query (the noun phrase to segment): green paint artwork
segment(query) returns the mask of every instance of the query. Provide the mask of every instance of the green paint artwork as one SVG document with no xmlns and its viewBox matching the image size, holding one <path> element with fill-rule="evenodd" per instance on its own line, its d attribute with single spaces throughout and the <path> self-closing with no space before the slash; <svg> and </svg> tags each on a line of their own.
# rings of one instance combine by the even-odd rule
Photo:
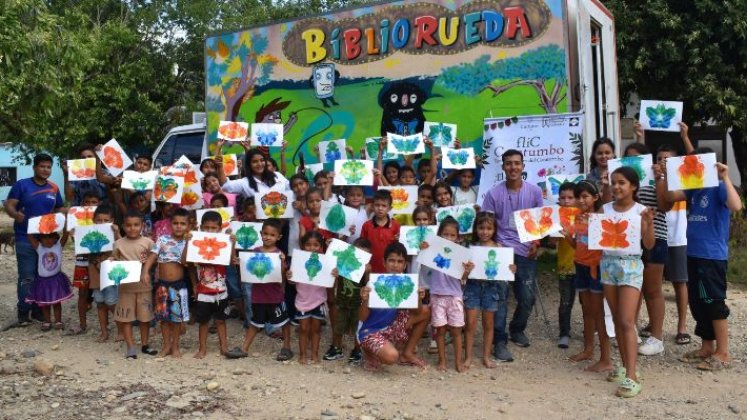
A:
<svg viewBox="0 0 747 420">
<path fill-rule="evenodd" d="M 459 225 L 460 234 L 464 234 L 471 231 L 474 221 L 476 217 L 476 212 L 474 208 L 470 206 L 466 207 L 463 207 L 459 212 L 456 218 Z"/>
<path fill-rule="evenodd" d="M 352 245 L 351 245 L 342 250 L 333 251 L 333 256 L 337 258 L 337 263 L 336 267 L 340 276 L 351 279 L 352 273 L 359 269 L 363 266 L 356 255 L 356 248 Z"/>
<path fill-rule="evenodd" d="M 133 187 L 134 190 L 138 191 L 142 191 L 146 190 L 150 182 L 146 179 L 142 178 L 137 178 L 139 179 L 132 180 L 131 183 Z"/>
<path fill-rule="evenodd" d="M 497 254 L 495 250 L 490 250 L 488 253 L 488 258 L 485 262 L 484 271 L 486 275 L 487 279 L 492 280 L 496 279 L 498 272 L 499 262 L 495 259 L 497 258 Z"/>
<path fill-rule="evenodd" d="M 124 266 L 120 265 L 116 265 L 110 270 L 108 274 L 108 278 L 114 282 L 114 285 L 118 286 L 122 280 L 126 279 L 129 273 Z"/>
<path fill-rule="evenodd" d="M 368 173 L 366 166 L 362 162 L 355 160 L 351 160 L 343 163 L 341 167 L 340 174 L 345 180 L 349 184 L 354 185 L 359 184 L 362 180 Z"/>
<path fill-rule="evenodd" d="M 322 264 L 319 258 L 319 254 L 314 252 L 310 256 L 306 262 L 304 266 L 307 272 L 309 280 L 313 281 L 314 279 L 319 273 L 322 269 Z"/>
<path fill-rule="evenodd" d="M 241 249 L 248 249 L 254 245 L 257 241 L 259 239 L 259 235 L 254 227 L 250 225 L 244 225 L 237 230 L 235 234 L 237 243 Z"/>
<path fill-rule="evenodd" d="M 81 247 L 84 247 L 89 249 L 91 253 L 100 253 L 104 246 L 110 243 L 110 240 L 103 233 L 96 231 L 92 231 L 85 234 L 82 238 L 80 244 Z"/>
<path fill-rule="evenodd" d="M 272 262 L 269 257 L 261 253 L 257 253 L 252 256 L 246 261 L 246 267 L 247 271 L 256 277 L 261 280 L 266 276 L 272 272 L 273 268 Z"/>
<path fill-rule="evenodd" d="M 409 276 L 403 275 L 392 274 L 388 275 L 383 275 L 379 277 L 374 286 L 374 288 L 378 296 L 391 308 L 397 308 L 399 305 L 410 297 L 414 291 L 415 286 Z"/>
<path fill-rule="evenodd" d="M 340 232 L 346 227 L 347 223 L 345 212 L 343 206 L 340 204 L 334 204 L 330 209 L 325 219 L 326 224 L 328 229 L 333 232 Z"/>
<path fill-rule="evenodd" d="M 643 181 L 646 177 L 646 173 L 643 167 L 643 156 L 628 156 L 620 159 L 621 166 L 628 167 L 634 170 L 639 177 L 639 181 Z"/>
<path fill-rule="evenodd" d="M 407 245 L 410 249 L 419 249 L 420 245 L 431 232 L 431 230 L 426 226 L 418 226 L 417 228 L 409 230 L 406 235 L 405 238 Z"/>
</svg>

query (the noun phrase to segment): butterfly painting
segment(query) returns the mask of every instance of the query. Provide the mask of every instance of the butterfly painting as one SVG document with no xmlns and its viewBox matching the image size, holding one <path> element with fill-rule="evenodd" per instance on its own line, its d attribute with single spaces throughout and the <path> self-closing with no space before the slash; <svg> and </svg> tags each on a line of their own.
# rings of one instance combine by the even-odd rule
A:
<svg viewBox="0 0 747 420">
<path fill-rule="evenodd" d="M 78 226 L 88 226 L 94 224 L 94 215 L 96 206 L 75 206 L 69 208 L 67 214 L 67 220 L 66 227 L 68 231 L 72 230 Z"/>
<path fill-rule="evenodd" d="M 106 167 L 112 176 L 119 176 L 122 172 L 133 164 L 132 160 L 128 156 L 123 149 L 115 139 L 110 139 L 100 150 L 96 152 L 100 160 Z"/>
<path fill-rule="evenodd" d="M 610 184 L 611 182 L 611 174 L 620 167 L 628 167 L 634 170 L 638 176 L 639 180 L 641 186 L 652 186 L 655 184 L 655 180 L 652 166 L 653 162 L 652 156 L 650 153 L 645 155 L 628 156 L 621 158 L 608 160 L 608 172 L 610 175 Z"/>
<path fill-rule="evenodd" d="M 476 162 L 473 148 L 468 148 L 454 149 L 446 147 L 441 147 L 443 159 L 442 164 L 443 169 L 472 169 L 476 168 Z"/>
<path fill-rule="evenodd" d="M 469 250 L 473 262 L 475 266 L 470 274 L 470 278 L 481 280 L 490 280 L 513 281 L 515 278 L 509 267 L 514 263 L 514 252 L 513 248 L 507 247 L 494 247 L 470 246 Z"/>
<path fill-rule="evenodd" d="M 476 211 L 473 205 L 456 205 L 458 206 L 442 207 L 437 209 L 436 216 L 437 225 L 439 224 L 447 217 L 451 216 L 459 223 L 459 234 L 467 234 L 472 233 L 473 226 L 476 215 Z"/>
<path fill-rule="evenodd" d="M 637 254 L 641 252 L 641 217 L 637 215 L 629 216 L 622 216 L 592 213 L 589 218 L 588 243 L 589 249 L 593 249 L 619 252 L 622 255 L 633 254 Z"/>
<path fill-rule="evenodd" d="M 458 125 L 439 122 L 430 122 L 426 121 L 424 127 L 424 132 L 433 143 L 434 147 L 439 147 L 443 146 L 448 147 L 452 147 L 456 138 L 457 126 Z"/>
<path fill-rule="evenodd" d="M 68 180 L 73 181 L 92 180 L 96 179 L 96 158 L 88 158 L 84 159 L 67 160 L 68 174 Z"/>
<path fill-rule="evenodd" d="M 715 153 L 709 153 L 705 154 L 681 156 L 667 158 L 666 164 L 668 189 L 671 191 L 676 190 L 683 190 L 707 188 L 718 186 L 719 182 L 716 167 L 716 157 Z"/>
<path fill-rule="evenodd" d="M 181 204 L 184 187 L 184 178 L 176 176 L 158 176 L 155 181 L 153 193 L 153 200 L 158 201 Z"/>
<path fill-rule="evenodd" d="M 345 186 L 356 185 L 369 186 L 373 185 L 373 161 L 363 160 L 336 160 L 334 164 L 334 170 L 335 174 L 333 182 L 335 186 Z"/>
<path fill-rule="evenodd" d="M 121 189 L 124 189 L 136 191 L 143 191 L 152 190 L 154 187 L 155 179 L 157 175 L 157 171 L 149 171 L 141 173 L 136 171 L 129 170 L 125 170 L 122 175 Z"/>
<path fill-rule="evenodd" d="M 463 264 L 471 260 L 469 249 L 460 245 L 435 235 L 430 235 L 424 240 L 429 246 L 425 249 L 421 250 L 417 257 L 417 261 L 421 264 L 448 275 L 457 278 L 461 278 L 464 271 Z"/>
<path fill-rule="evenodd" d="M 242 122 L 224 121 L 220 121 L 218 129 L 218 133 L 217 137 L 227 141 L 238 142 L 246 140 L 248 133 L 249 128 L 248 123 Z"/>
<path fill-rule="evenodd" d="M 254 197 L 257 215 L 257 219 L 278 218 L 292 218 L 294 213 L 291 204 L 295 198 L 293 191 L 286 191 L 270 190 L 264 193 L 256 194 Z"/>
<path fill-rule="evenodd" d="M 335 282 L 335 277 L 331 275 L 336 263 L 329 256 L 315 252 L 309 252 L 298 249 L 292 250 L 291 266 L 292 278 L 293 282 L 300 283 L 309 284 L 322 287 L 333 287 Z"/>
<path fill-rule="evenodd" d="M 433 225 L 426 225 L 422 226 L 401 226 L 400 229 L 399 242 L 403 244 L 407 250 L 408 255 L 417 255 L 420 251 L 420 244 L 430 235 L 436 234 L 437 226 Z"/>
<path fill-rule="evenodd" d="M 365 148 L 366 158 L 375 162 L 378 158 L 379 150 L 379 146 L 383 138 L 381 137 L 370 137 L 365 139 Z M 393 160 L 397 159 L 398 155 L 390 153 L 386 150 L 383 150 L 382 161 Z"/>
<path fill-rule="evenodd" d="M 682 121 L 683 102 L 673 101 L 641 100 L 641 105 L 640 122 L 643 128 L 647 130 L 676 132 L 680 131 L 678 123 Z"/>
<path fill-rule="evenodd" d="M 425 152 L 423 137 L 422 133 L 405 136 L 391 133 L 387 133 L 387 150 L 389 153 L 401 155 L 420 154 Z"/>
<path fill-rule="evenodd" d="M 282 124 L 270 123 L 253 123 L 251 126 L 251 146 L 281 147 L 283 143 L 284 139 L 283 135 L 284 129 Z"/>
<path fill-rule="evenodd" d="M 327 249 L 326 254 L 334 260 L 339 275 L 356 283 L 360 282 L 365 273 L 366 266 L 370 261 L 373 255 L 365 251 L 343 241 L 333 238 Z"/>
<path fill-rule="evenodd" d="M 562 228 L 559 217 L 559 206 L 548 206 L 521 210 L 513 212 L 514 220 L 519 238 L 522 243 L 538 240 L 553 233 L 559 232 Z"/>
<path fill-rule="evenodd" d="M 547 199 L 550 201 L 554 202 L 558 200 L 559 192 L 561 185 L 567 182 L 575 184 L 585 179 L 585 174 L 562 175 L 564 174 L 553 174 L 546 176 L 546 183 L 545 183 Z"/>
<path fill-rule="evenodd" d="M 418 274 L 372 274 L 369 286 L 371 290 L 368 303 L 370 308 L 404 309 L 418 307 Z"/>
<path fill-rule="evenodd" d="M 224 234 L 198 231 L 193 231 L 187 246 L 186 260 L 189 262 L 222 265 L 226 266 L 230 264 L 231 256 L 231 241 L 229 235 Z"/>
<path fill-rule="evenodd" d="M 262 223 L 231 221 L 230 224 L 231 233 L 236 237 L 236 248 L 240 250 L 247 250 L 252 249 L 257 246 L 261 245 L 261 233 Z"/>
</svg>

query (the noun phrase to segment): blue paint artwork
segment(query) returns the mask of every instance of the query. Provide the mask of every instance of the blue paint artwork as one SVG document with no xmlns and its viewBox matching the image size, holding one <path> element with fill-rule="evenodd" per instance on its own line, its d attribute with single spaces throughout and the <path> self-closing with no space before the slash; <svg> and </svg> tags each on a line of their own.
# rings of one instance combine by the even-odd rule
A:
<svg viewBox="0 0 747 420">
<path fill-rule="evenodd" d="M 257 140 L 260 146 L 271 146 L 276 142 L 277 138 L 277 132 L 270 130 L 259 130 L 257 133 Z"/>
<path fill-rule="evenodd" d="M 438 267 L 442 269 L 447 269 L 450 267 L 451 263 L 451 259 L 446 258 L 439 253 L 438 253 L 434 259 L 433 261 L 437 266 Z"/>
</svg>

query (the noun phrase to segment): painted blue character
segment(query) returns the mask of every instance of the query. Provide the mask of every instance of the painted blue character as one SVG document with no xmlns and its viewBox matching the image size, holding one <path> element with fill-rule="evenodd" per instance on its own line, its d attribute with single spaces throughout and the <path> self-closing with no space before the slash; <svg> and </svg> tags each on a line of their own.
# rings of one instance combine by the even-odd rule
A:
<svg viewBox="0 0 747 420">
<path fill-rule="evenodd" d="M 314 90 L 315 96 L 322 101 L 323 107 L 330 107 L 330 101 L 332 105 L 339 105 L 334 98 L 334 88 L 341 74 L 335 68 L 334 63 L 324 63 L 316 65 L 312 69 L 312 74 L 309 81 Z"/>
</svg>

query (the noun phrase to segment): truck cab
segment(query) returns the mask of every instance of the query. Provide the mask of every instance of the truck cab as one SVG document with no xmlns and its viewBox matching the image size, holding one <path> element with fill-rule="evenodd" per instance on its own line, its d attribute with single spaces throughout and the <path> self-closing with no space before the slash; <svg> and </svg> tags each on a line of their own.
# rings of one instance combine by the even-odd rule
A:
<svg viewBox="0 0 747 420">
<path fill-rule="evenodd" d="M 203 158 L 207 156 L 207 151 L 205 143 L 205 133 L 206 127 L 204 122 L 174 127 L 169 131 L 156 149 L 153 154 L 153 164 L 154 168 L 159 168 L 163 166 L 169 166 L 183 155 L 189 158 L 191 162 L 197 163 L 201 162 Z"/>
</svg>

